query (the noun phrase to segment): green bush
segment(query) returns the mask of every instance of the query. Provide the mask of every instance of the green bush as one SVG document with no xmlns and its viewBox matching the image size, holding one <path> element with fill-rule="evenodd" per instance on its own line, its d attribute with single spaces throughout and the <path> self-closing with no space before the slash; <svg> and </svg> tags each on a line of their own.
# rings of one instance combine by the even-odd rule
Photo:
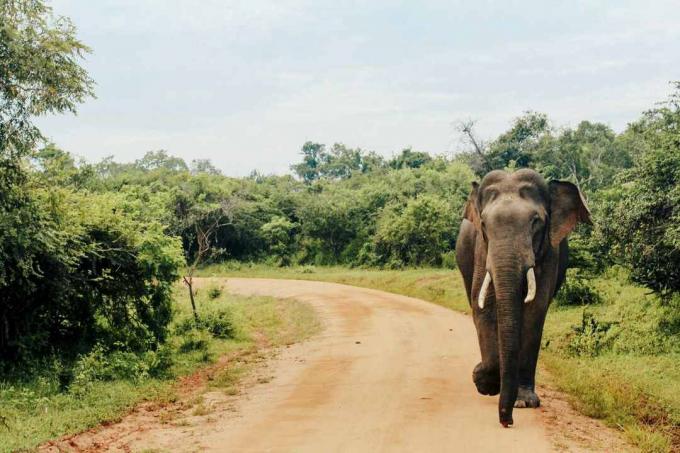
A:
<svg viewBox="0 0 680 453">
<path fill-rule="evenodd" d="M 215 286 L 211 286 L 208 290 L 208 295 L 209 299 L 213 300 L 219 298 L 222 294 L 222 288 Z"/>
<path fill-rule="evenodd" d="M 443 268 L 452 269 L 456 269 L 457 265 L 456 259 L 456 255 L 454 250 L 452 250 L 441 254 L 441 265 Z"/>
<path fill-rule="evenodd" d="M 31 201 L 26 207 L 32 222 L 20 230 L 3 231 L 0 255 L 0 310 L 5 326 L 0 333 L 0 356 L 5 364 L 18 363 L 47 353 L 70 354 L 87 351 L 97 343 L 108 349 L 138 352 L 154 349 L 165 338 L 167 325 L 171 316 L 170 306 L 172 286 L 178 277 L 178 270 L 183 261 L 181 246 L 177 239 L 167 236 L 163 224 L 147 216 L 151 211 L 144 200 L 130 198 L 124 193 L 95 194 L 51 187 L 40 187 L 45 181 L 30 193 Z"/>
<path fill-rule="evenodd" d="M 578 276 L 574 276 L 566 279 L 559 291 L 555 297 L 555 304 L 559 306 L 565 306 L 588 305 L 596 304 L 601 302 L 602 298 L 592 286 L 592 283 L 585 279 Z"/>
<path fill-rule="evenodd" d="M 101 345 L 97 345 L 90 352 L 79 357 L 70 370 L 70 379 L 69 390 L 76 392 L 86 390 L 89 384 L 99 381 L 107 381 L 122 380 L 139 381 L 153 377 L 159 377 L 167 375 L 169 369 L 172 364 L 172 351 L 166 347 L 160 348 L 156 351 L 148 351 L 144 353 L 138 353 L 110 350 Z"/>
<path fill-rule="evenodd" d="M 220 310 L 207 311 L 200 314 L 198 320 L 192 317 L 187 317 L 176 324 L 175 332 L 179 335 L 183 335 L 194 330 L 201 330 L 206 331 L 216 338 L 226 339 L 233 338 L 235 334 L 235 330 L 231 314 L 228 310 L 218 309 Z"/>
<path fill-rule="evenodd" d="M 206 332 L 195 329 L 193 329 L 183 333 L 182 340 L 179 347 L 179 351 L 182 353 L 186 353 L 194 351 L 207 351 L 210 341 L 209 337 L 206 337 Z"/>
<path fill-rule="evenodd" d="M 609 338 L 608 334 L 612 324 L 598 320 L 592 313 L 584 310 L 582 314 L 581 325 L 573 327 L 573 333 L 569 340 L 568 347 L 568 352 L 575 356 L 586 356 L 593 357 L 598 355 L 609 347 Z"/>
<path fill-rule="evenodd" d="M 451 206 L 442 199 L 431 195 L 422 195 L 417 198 L 408 201 L 405 207 L 394 205 L 384 209 L 379 219 L 376 233 L 374 237 L 375 252 L 380 262 L 391 268 L 396 268 L 406 265 L 441 265 L 442 257 L 442 250 L 451 250 L 456 236 L 457 222 L 454 221 L 454 214 L 451 210 Z"/>
</svg>

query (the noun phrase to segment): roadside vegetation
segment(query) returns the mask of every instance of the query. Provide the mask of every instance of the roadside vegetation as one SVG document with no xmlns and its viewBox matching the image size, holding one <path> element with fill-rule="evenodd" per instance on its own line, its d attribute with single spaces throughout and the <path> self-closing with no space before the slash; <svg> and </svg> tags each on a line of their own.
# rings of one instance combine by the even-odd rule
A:
<svg viewBox="0 0 680 453">
<path fill-rule="evenodd" d="M 255 311 L 260 302 L 238 302 L 225 314 L 212 310 L 220 304 L 201 300 L 205 293 L 195 288 L 193 276 L 206 273 L 281 276 L 339 281 L 407 294 L 466 311 L 464 294 L 455 272 L 455 245 L 463 206 L 472 182 L 494 169 L 534 168 L 549 179 L 567 179 L 577 184 L 587 197 L 595 223 L 573 233 L 570 278 L 555 302 L 545 336 L 544 361 L 560 387 L 570 392 L 582 409 L 626 431 L 643 448 L 655 452 L 680 448 L 677 390 L 680 315 L 680 83 L 671 84 L 668 95 L 618 133 L 606 125 L 585 120 L 572 127 L 557 127 L 545 114 L 529 111 L 512 121 L 507 131 L 490 140 L 482 140 L 472 123 L 460 123 L 461 149 L 448 157 L 412 149 L 396 150 L 391 158 L 340 143 L 326 145 L 312 141 L 302 144 L 300 161 L 291 165 L 291 175 L 252 174 L 245 178 L 226 177 L 206 159 L 187 162 L 163 150 L 152 150 L 135 162 L 87 162 L 48 142 L 36 125 L 36 118 L 49 114 L 74 113 L 82 102 L 94 96 L 94 82 L 80 64 L 90 48 L 78 40 L 74 24 L 58 16 L 41 0 L 0 0 L 0 436 L 9 436 L 6 445 L 27 445 L 116 416 L 145 395 L 165 392 L 170 380 L 239 343 L 238 307 Z M 270 301 L 278 316 L 286 317 L 285 307 Z M 175 286 L 182 277 L 185 292 Z"/>
<path fill-rule="evenodd" d="M 196 323 L 184 289 L 176 285 L 172 307 L 174 315 L 164 344 L 156 350 L 140 354 L 120 350 L 112 351 L 98 346 L 69 363 L 53 358 L 12 376 L 5 376 L 0 385 L 0 452 L 30 449 L 46 441 L 94 427 L 105 421 L 115 421 L 141 402 L 151 402 L 162 405 L 174 402 L 179 397 L 177 379 L 216 365 L 221 357 L 231 358 L 228 366 L 218 367 L 212 376 L 211 387 L 218 387 L 228 393 L 237 393 L 240 378 L 251 366 L 250 356 L 262 354 L 268 348 L 290 344 L 304 339 L 317 332 L 320 326 L 311 307 L 293 300 L 280 300 L 264 297 L 244 297 L 227 294 L 220 280 L 203 283 L 197 290 L 196 302 L 203 312 L 200 322 Z"/>
</svg>

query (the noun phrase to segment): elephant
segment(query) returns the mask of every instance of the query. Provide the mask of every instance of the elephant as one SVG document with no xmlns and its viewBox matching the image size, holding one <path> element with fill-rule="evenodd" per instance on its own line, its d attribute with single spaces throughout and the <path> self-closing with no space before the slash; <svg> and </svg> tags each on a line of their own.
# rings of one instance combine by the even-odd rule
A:
<svg viewBox="0 0 680 453">
<path fill-rule="evenodd" d="M 473 370 L 473 380 L 479 393 L 486 395 L 500 395 L 498 409 L 500 424 L 506 428 L 513 424 L 513 407 L 539 407 L 540 401 L 535 392 L 535 374 L 544 323 L 550 302 L 565 280 L 568 255 L 567 237 L 579 222 L 591 224 L 589 209 L 579 188 L 570 182 L 554 180 L 547 183 L 539 173 L 530 169 L 523 169 L 513 172 L 495 170 L 486 174 L 480 183 L 474 182 L 464 209 L 464 215 L 456 245 L 456 260 L 463 279 L 477 334 L 482 360 Z"/>
</svg>

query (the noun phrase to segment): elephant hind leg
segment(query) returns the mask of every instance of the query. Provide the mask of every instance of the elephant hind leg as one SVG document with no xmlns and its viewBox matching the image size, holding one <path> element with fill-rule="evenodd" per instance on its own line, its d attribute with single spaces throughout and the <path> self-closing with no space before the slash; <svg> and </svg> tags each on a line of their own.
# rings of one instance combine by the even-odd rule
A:
<svg viewBox="0 0 680 453">
<path fill-rule="evenodd" d="M 480 394 L 493 396 L 500 393 L 500 371 L 497 366 L 489 368 L 484 366 L 483 362 L 480 362 L 473 371 L 473 380 Z"/>
</svg>

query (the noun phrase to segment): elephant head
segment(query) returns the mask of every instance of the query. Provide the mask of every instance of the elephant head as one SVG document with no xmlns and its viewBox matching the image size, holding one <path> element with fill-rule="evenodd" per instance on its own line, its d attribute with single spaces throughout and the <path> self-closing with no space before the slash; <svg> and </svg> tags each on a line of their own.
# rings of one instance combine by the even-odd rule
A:
<svg viewBox="0 0 680 453">
<path fill-rule="evenodd" d="M 473 183 L 473 189 L 465 209 L 465 218 L 474 224 L 482 243 L 483 256 L 478 272 L 484 272 L 483 283 L 473 290 L 473 301 L 483 310 L 491 285 L 495 296 L 495 305 L 486 308 L 496 310 L 500 378 L 499 418 L 502 425 L 506 427 L 512 423 L 512 412 L 518 391 L 519 356 L 521 341 L 522 314 L 525 304 L 545 304 L 546 309 L 555 287 L 557 266 L 548 266 L 546 262 L 554 262 L 561 243 L 579 222 L 590 222 L 590 213 L 578 188 L 572 183 L 560 181 L 547 182 L 534 170 L 524 169 L 511 173 L 500 171 L 492 171 L 485 176 L 480 184 Z"/>
</svg>

